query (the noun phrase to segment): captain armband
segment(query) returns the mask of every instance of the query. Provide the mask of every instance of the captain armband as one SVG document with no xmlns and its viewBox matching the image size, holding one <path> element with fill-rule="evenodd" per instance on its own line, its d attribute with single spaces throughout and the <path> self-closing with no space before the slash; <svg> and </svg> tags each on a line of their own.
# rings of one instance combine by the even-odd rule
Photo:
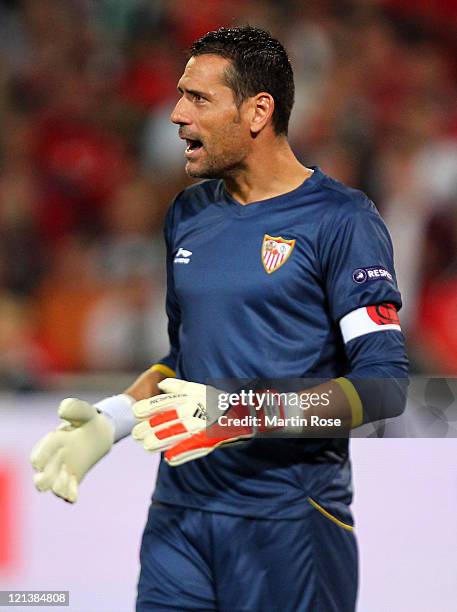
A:
<svg viewBox="0 0 457 612">
<path fill-rule="evenodd" d="M 340 327 L 343 339 L 345 344 L 358 337 L 367 334 L 390 330 L 401 331 L 400 323 L 396 307 L 388 302 L 376 305 L 362 307 L 348 313 L 340 321 Z"/>
</svg>

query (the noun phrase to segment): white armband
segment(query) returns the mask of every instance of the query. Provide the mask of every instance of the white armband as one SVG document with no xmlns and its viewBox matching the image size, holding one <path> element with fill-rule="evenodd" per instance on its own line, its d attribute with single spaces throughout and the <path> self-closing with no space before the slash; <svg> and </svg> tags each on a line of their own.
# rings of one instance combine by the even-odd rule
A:
<svg viewBox="0 0 457 612">
<path fill-rule="evenodd" d="M 368 306 L 359 308 L 345 315 L 340 321 L 340 327 L 343 339 L 346 345 L 350 341 L 360 336 L 376 332 L 392 330 L 401 331 L 400 323 L 396 308 L 393 304 L 383 303 L 383 304 Z"/>
<path fill-rule="evenodd" d="M 113 424 L 114 428 L 114 443 L 129 435 L 132 429 L 138 422 L 133 413 L 132 408 L 136 400 L 127 394 L 121 394 L 106 398 L 94 404 L 98 411 L 107 416 Z"/>
</svg>

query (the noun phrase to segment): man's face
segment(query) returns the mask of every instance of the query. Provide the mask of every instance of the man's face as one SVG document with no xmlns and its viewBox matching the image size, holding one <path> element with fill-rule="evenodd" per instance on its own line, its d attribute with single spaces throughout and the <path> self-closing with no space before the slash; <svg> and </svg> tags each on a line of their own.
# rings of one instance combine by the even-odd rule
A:
<svg viewBox="0 0 457 612">
<path fill-rule="evenodd" d="M 239 109 L 236 105 L 233 93 L 224 80 L 224 71 L 230 64 L 228 60 L 216 55 L 202 55 L 191 58 L 187 64 L 184 73 L 178 83 L 178 90 L 181 96 L 171 115 L 171 121 L 179 126 L 179 136 L 187 142 L 185 154 L 187 161 L 185 169 L 188 176 L 203 178 L 223 178 L 244 167 L 244 162 L 251 145 L 250 128 L 245 116 L 243 105 Z"/>
</svg>

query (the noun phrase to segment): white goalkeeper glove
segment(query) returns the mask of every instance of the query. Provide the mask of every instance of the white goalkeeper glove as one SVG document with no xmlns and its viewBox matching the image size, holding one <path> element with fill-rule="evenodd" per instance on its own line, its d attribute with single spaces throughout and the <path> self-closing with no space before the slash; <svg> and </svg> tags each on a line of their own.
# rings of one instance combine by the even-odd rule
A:
<svg viewBox="0 0 457 612">
<path fill-rule="evenodd" d="M 76 502 L 78 494 L 78 485 L 91 467 L 110 451 L 114 440 L 114 427 L 109 418 L 99 413 L 95 407 L 84 401 L 72 398 L 62 400 L 57 413 L 63 422 L 56 430 L 43 437 L 33 448 L 30 459 L 33 467 L 37 472 L 34 477 L 35 486 L 40 491 L 52 490 L 54 494 L 69 502 Z"/>
<path fill-rule="evenodd" d="M 173 378 L 167 378 L 158 383 L 158 387 L 164 393 L 136 402 L 133 407 L 134 416 L 141 421 L 132 430 L 132 435 L 134 439 L 141 442 L 145 450 L 154 452 L 166 450 L 178 442 L 186 438 L 191 434 L 199 432 L 205 429 L 207 422 L 206 406 L 207 400 L 206 395 L 208 387 L 204 385 Z"/>
<path fill-rule="evenodd" d="M 165 393 L 134 403 L 133 410 L 136 418 L 142 421 L 132 429 L 132 437 L 141 443 L 145 450 L 152 452 L 165 451 L 165 460 L 173 467 L 207 455 L 222 445 L 252 437 L 255 431 L 251 425 L 232 427 L 219 426 L 218 418 L 222 413 L 217 414 L 217 397 L 221 392 L 215 388 L 201 384 L 172 378 L 167 378 L 158 383 L 159 388 Z M 249 416 L 250 411 L 248 406 L 238 406 L 230 411 L 235 417 Z M 207 406 L 212 406 L 212 415 L 207 414 Z"/>
</svg>

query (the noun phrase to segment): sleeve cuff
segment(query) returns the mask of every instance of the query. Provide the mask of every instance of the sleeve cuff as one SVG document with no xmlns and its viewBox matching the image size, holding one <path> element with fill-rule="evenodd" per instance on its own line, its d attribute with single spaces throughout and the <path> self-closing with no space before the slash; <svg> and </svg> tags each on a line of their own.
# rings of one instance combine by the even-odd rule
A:
<svg viewBox="0 0 457 612">
<path fill-rule="evenodd" d="M 126 394 L 121 394 L 106 398 L 94 404 L 97 410 L 109 418 L 114 426 L 114 441 L 116 442 L 129 435 L 132 429 L 138 422 L 133 413 L 132 408 L 135 401 L 132 397 Z"/>
<path fill-rule="evenodd" d="M 349 403 L 352 415 L 351 428 L 359 427 L 363 422 L 363 408 L 361 399 L 356 389 L 350 380 L 344 377 L 341 377 L 333 380 L 340 386 Z"/>
<path fill-rule="evenodd" d="M 150 371 L 155 371 L 159 372 L 169 378 L 174 378 L 176 377 L 176 373 L 174 370 L 164 364 L 158 363 L 151 366 Z"/>
</svg>

